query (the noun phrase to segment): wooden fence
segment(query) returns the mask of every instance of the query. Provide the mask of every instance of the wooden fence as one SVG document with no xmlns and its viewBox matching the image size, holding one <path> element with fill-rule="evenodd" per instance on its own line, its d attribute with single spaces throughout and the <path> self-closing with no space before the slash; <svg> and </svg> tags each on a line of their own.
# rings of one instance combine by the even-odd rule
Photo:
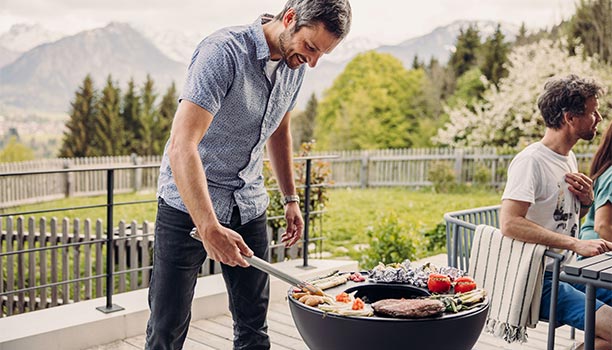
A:
<svg viewBox="0 0 612 350">
<path fill-rule="evenodd" d="M 74 196 L 88 196 L 106 193 L 106 172 L 102 171 L 97 172 L 89 171 L 87 172 L 36 174 L 0 177 L 0 209 L 22 205 Z M 85 168 L 156 164 L 161 162 L 161 156 L 133 156 L 74 158 L 49 159 L 14 163 L 0 163 L 0 173 L 18 173 L 65 169 L 75 169 Z M 114 187 L 116 193 L 121 193 L 148 189 L 152 190 L 156 188 L 159 169 L 130 169 L 128 170 L 117 170 L 114 175 Z"/>
<path fill-rule="evenodd" d="M 515 153 L 501 153 L 495 148 L 475 148 L 463 149 L 441 148 L 428 148 L 424 149 L 398 149 L 376 150 L 338 151 L 319 152 L 315 155 L 328 154 L 337 154 L 338 158 L 328 160 L 331 166 L 332 187 L 363 187 L 402 186 L 419 188 L 433 185 L 429 175 L 432 167 L 445 167 L 454 173 L 456 183 L 477 183 L 500 189 L 505 185 L 507 168 Z M 579 148 L 576 152 L 580 171 L 587 173 L 594 150 L 592 146 Z"/>
<path fill-rule="evenodd" d="M 0 218 L 0 315 L 2 317 L 105 296 L 106 291 L 106 231 L 101 220 L 75 220 L 39 219 L 7 216 Z M 114 247 L 113 294 L 144 288 L 148 287 L 152 260 L 153 224 L 147 222 L 139 223 L 133 221 L 128 224 L 121 220 L 115 230 L 113 245 Z M 302 249 L 299 244 L 287 249 L 283 244 L 276 244 L 284 231 L 269 229 L 272 261 L 282 261 L 286 258 L 294 259 L 301 257 Z M 220 272 L 220 264 L 206 259 L 200 270 L 200 277 Z"/>
<path fill-rule="evenodd" d="M 453 172 L 457 183 L 480 183 L 499 189 L 505 184 L 507 168 L 515 153 L 501 153 L 495 148 L 477 148 L 463 149 L 441 148 L 427 148 L 425 149 L 402 149 L 317 152 L 313 155 L 338 155 L 338 158 L 324 160 L 331 165 L 331 187 L 363 187 L 401 186 L 418 188 L 431 185 L 430 172 L 433 166 L 446 167 Z M 0 209 L 73 196 L 86 196 L 105 193 L 106 185 L 106 173 L 101 172 L 80 172 L 56 174 L 42 174 L 0 177 Z M 41 170 L 76 169 L 80 168 L 156 164 L 161 162 L 161 156 L 145 156 L 133 156 L 54 159 L 15 163 L 0 163 L 0 173 L 23 172 Z M 130 169 L 116 171 L 114 177 L 116 193 L 144 190 L 156 190 L 159 169 Z M 594 150 L 593 146 L 585 146 L 576 152 L 581 172 L 587 172 Z"/>
</svg>

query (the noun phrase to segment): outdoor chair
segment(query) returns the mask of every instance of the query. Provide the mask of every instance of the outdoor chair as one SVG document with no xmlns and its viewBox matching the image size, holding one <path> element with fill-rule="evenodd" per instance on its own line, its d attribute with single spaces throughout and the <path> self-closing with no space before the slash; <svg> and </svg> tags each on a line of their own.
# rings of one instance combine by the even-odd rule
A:
<svg viewBox="0 0 612 350">
<path fill-rule="evenodd" d="M 454 267 L 458 268 L 464 271 L 468 271 L 471 248 L 475 230 L 478 225 L 487 225 L 499 228 L 499 212 L 501 205 L 484 207 L 448 213 L 444 214 L 444 218 L 446 225 L 447 253 L 448 265 Z M 547 249 L 544 255 L 554 259 L 552 287 L 551 295 L 550 316 L 549 320 L 540 319 L 549 323 L 547 346 L 547 350 L 554 350 L 555 329 L 561 325 L 556 320 L 556 305 L 559 281 L 560 264 L 564 258 L 564 256 Z M 575 331 L 572 327 L 570 336 L 572 340 L 575 338 Z"/>
</svg>

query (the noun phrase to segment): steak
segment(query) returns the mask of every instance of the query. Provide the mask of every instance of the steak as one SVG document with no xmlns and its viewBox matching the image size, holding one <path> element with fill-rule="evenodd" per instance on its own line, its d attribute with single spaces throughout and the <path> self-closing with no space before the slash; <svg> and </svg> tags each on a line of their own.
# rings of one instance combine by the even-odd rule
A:
<svg viewBox="0 0 612 350">
<path fill-rule="evenodd" d="M 445 308 L 444 304 L 440 300 L 422 299 L 384 299 L 371 304 L 376 313 L 388 316 L 402 318 L 421 318 L 435 316 L 444 312 Z"/>
</svg>

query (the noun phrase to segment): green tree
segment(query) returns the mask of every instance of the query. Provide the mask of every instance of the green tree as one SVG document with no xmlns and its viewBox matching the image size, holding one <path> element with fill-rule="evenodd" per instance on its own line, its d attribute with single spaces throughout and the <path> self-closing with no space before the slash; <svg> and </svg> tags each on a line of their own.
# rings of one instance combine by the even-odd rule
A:
<svg viewBox="0 0 612 350">
<path fill-rule="evenodd" d="M 71 108 L 70 117 L 66 125 L 66 130 L 64 133 L 63 142 L 59 152 L 59 157 L 83 157 L 92 156 L 92 150 L 90 146 L 90 141 L 92 136 L 93 122 L 95 118 L 96 91 L 94 89 L 93 82 L 89 74 L 87 75 L 75 95 L 74 101 L 71 102 Z"/>
<path fill-rule="evenodd" d="M 370 149 L 411 147 L 410 134 L 417 128 L 417 119 L 426 115 L 422 105 L 423 101 L 421 87 L 426 80 L 424 70 L 406 70 L 399 60 L 390 55 L 370 51 L 358 55 L 347 65 L 345 69 L 335 80 L 332 86 L 326 93 L 319 107 L 315 132 L 318 146 L 322 149 Z"/>
<path fill-rule="evenodd" d="M 126 153 L 138 153 L 136 135 L 136 131 L 142 128 L 142 124 L 139 118 L 141 106 L 140 105 L 140 98 L 136 92 L 135 84 L 133 78 L 128 82 L 128 86 L 123 98 L 121 116 L 125 129 L 123 135 L 123 147 Z"/>
<path fill-rule="evenodd" d="M 173 82 L 167 90 L 161 101 L 157 115 L 159 119 L 157 123 L 153 127 L 153 132 L 154 136 L 153 143 L 153 154 L 160 155 L 162 154 L 166 143 L 170 135 L 173 118 L 177 108 L 177 97 L 178 99 L 175 83 Z"/>
<path fill-rule="evenodd" d="M 159 115 L 155 105 L 155 103 L 157 96 L 154 90 L 154 82 L 149 74 L 143 86 L 140 99 L 141 99 L 141 107 L 139 117 L 141 127 L 135 130 L 135 138 L 138 145 L 137 150 L 137 154 L 144 155 L 151 155 L 156 154 L 154 147 L 152 130 L 156 127 L 156 124 L 159 120 Z"/>
<path fill-rule="evenodd" d="M 570 21 L 569 35 L 575 45 L 569 49 L 573 50 L 576 44 L 581 44 L 584 48 L 584 53 L 590 56 L 598 55 L 601 61 L 612 64 L 612 0 L 581 0 L 577 7 L 576 12 Z"/>
<path fill-rule="evenodd" d="M 525 22 L 522 22 L 516 37 L 515 40 L 515 45 L 524 45 L 528 43 L 528 32 L 526 27 Z"/>
<path fill-rule="evenodd" d="M 307 103 L 305 110 L 297 114 L 292 118 L 291 123 L 293 142 L 293 148 L 296 152 L 300 150 L 303 143 L 312 142 L 314 134 L 315 121 L 318 105 L 318 101 L 315 94 L 313 92 Z"/>
<path fill-rule="evenodd" d="M 448 64 L 452 69 L 456 77 L 460 76 L 478 63 L 478 55 L 481 45 L 481 43 L 479 31 L 476 25 L 471 25 L 465 30 L 461 29 L 455 45 L 455 50 L 451 56 Z"/>
<path fill-rule="evenodd" d="M 498 24 L 494 33 L 487 39 L 482 47 L 482 64 L 480 65 L 480 69 L 487 79 L 497 87 L 500 79 L 507 76 L 508 72 L 505 66 L 508 60 L 508 56 L 510 49 L 510 44 L 504 41 L 505 37 L 501 30 L 501 25 Z"/>
<path fill-rule="evenodd" d="M 113 83 L 112 76 L 109 74 L 106 85 L 103 89 L 101 95 L 96 104 L 96 117 L 93 124 L 94 125 L 91 142 L 92 151 L 91 153 L 97 156 L 117 155 L 126 154 L 122 145 L 124 138 L 123 133 L 125 129 L 120 114 L 120 89 Z"/>
<path fill-rule="evenodd" d="M 6 145 L 0 152 L 0 162 L 16 162 L 32 160 L 35 158 L 33 150 L 23 144 L 19 142 L 16 136 L 11 136 L 8 141 Z"/>
<path fill-rule="evenodd" d="M 473 106 L 477 101 L 481 100 L 482 96 L 486 89 L 488 84 L 485 84 L 486 80 L 485 78 L 483 82 L 483 74 L 478 67 L 473 67 L 457 79 L 455 91 L 452 96 L 449 97 L 446 102 L 448 107 L 455 107 L 461 105 L 465 105 L 469 107 Z"/>
</svg>

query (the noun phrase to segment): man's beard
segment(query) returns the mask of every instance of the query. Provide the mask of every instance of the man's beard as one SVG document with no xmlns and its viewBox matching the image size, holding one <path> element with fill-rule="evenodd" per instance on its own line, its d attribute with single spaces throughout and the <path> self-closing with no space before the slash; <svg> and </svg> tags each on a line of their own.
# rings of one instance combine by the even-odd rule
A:
<svg viewBox="0 0 612 350">
<path fill-rule="evenodd" d="M 280 34 L 279 39 L 279 47 L 281 55 L 282 58 L 290 69 L 294 69 L 299 68 L 300 64 L 295 65 L 289 60 L 287 44 L 290 40 L 292 37 L 292 35 L 289 30 L 285 30 Z"/>
</svg>

